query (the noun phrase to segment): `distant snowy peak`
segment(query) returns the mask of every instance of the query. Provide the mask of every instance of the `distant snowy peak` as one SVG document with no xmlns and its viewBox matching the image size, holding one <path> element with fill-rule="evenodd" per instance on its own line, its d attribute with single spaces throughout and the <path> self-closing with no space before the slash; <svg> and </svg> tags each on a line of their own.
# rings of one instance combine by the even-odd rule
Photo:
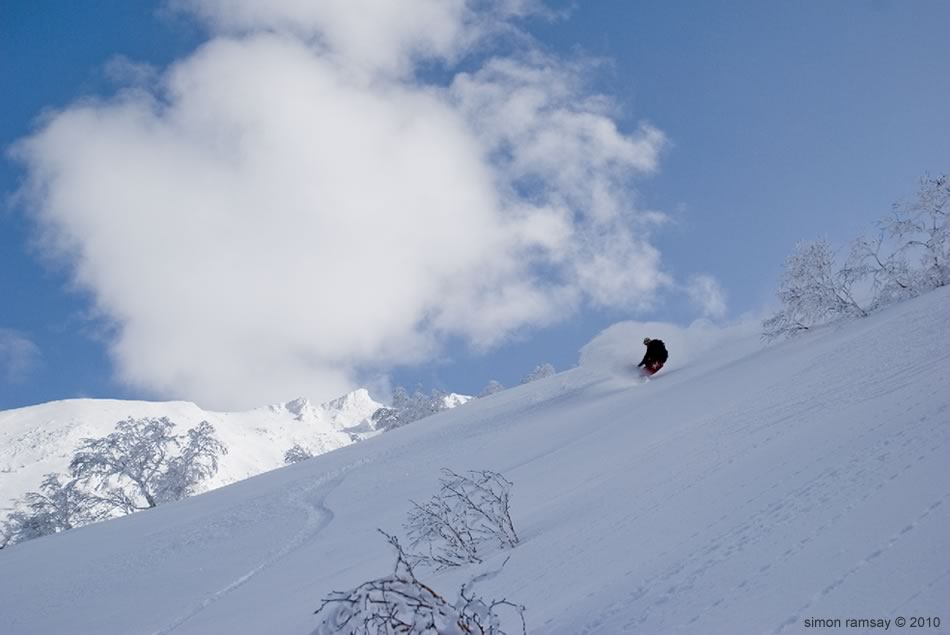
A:
<svg viewBox="0 0 950 635">
<path fill-rule="evenodd" d="M 214 426 L 216 434 L 230 451 L 221 459 L 218 473 L 198 489 L 213 489 L 284 465 L 284 453 L 294 445 L 300 445 L 316 456 L 378 434 L 370 417 L 384 405 L 373 400 L 366 389 L 359 389 L 323 404 L 315 404 L 304 398 L 242 412 L 207 412 L 191 402 L 158 402 L 92 399 L 63 400 L 0 412 L 0 519 L 11 500 L 20 498 L 27 492 L 37 490 L 45 473 L 66 473 L 70 459 L 83 438 L 104 436 L 114 431 L 116 423 L 128 418 L 166 417 L 176 424 L 176 432 L 180 434 L 206 420 Z"/>
<path fill-rule="evenodd" d="M 314 404 L 306 398 L 301 398 L 265 407 L 269 411 L 279 415 L 287 414 L 298 421 L 309 423 L 324 423 L 336 430 L 340 430 L 358 426 L 372 417 L 370 416 L 384 405 L 372 399 L 367 390 L 361 388 L 333 400 L 320 404 Z"/>
<path fill-rule="evenodd" d="M 176 424 L 179 435 L 205 421 L 212 423 L 219 438 L 230 450 L 221 460 L 218 473 L 198 489 L 212 489 L 283 466 L 285 452 L 297 444 L 316 456 L 380 434 L 371 416 L 385 405 L 374 400 L 366 389 L 361 388 L 325 403 L 315 404 L 304 397 L 243 412 L 208 412 L 191 402 L 157 402 L 93 399 L 64 400 L 0 412 L 0 519 L 11 501 L 37 489 L 45 473 L 66 473 L 73 453 L 83 438 L 103 437 L 114 431 L 116 423 L 128 418 L 166 417 Z M 451 393 L 443 397 L 445 408 L 455 408 L 472 399 L 468 396 Z"/>
<path fill-rule="evenodd" d="M 475 398 L 467 395 L 463 395 L 456 393 L 446 394 L 443 400 L 446 408 L 454 408 L 463 405 Z"/>
<path fill-rule="evenodd" d="M 322 407 L 339 411 L 352 410 L 362 410 L 368 407 L 377 408 L 377 409 L 383 405 L 372 399 L 367 389 L 360 388 L 328 402 L 322 405 Z"/>
<path fill-rule="evenodd" d="M 330 414 L 331 420 L 335 423 L 350 422 L 349 425 L 370 419 L 374 413 L 385 405 L 372 399 L 368 391 L 361 388 L 319 406 Z"/>
</svg>

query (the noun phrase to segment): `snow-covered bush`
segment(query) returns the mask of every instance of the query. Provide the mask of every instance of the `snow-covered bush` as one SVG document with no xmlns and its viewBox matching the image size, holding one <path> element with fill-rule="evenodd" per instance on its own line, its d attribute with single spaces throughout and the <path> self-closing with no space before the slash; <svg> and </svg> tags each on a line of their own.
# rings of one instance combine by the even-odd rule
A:
<svg viewBox="0 0 950 635">
<path fill-rule="evenodd" d="M 411 501 L 413 506 L 405 526 L 413 552 L 410 556 L 414 563 L 433 567 L 438 570 L 482 561 L 487 550 L 494 546 L 509 548 L 517 545 L 518 539 L 510 515 L 510 490 L 513 484 L 498 473 L 486 470 L 468 472 L 465 477 L 447 469 L 442 469 L 441 490 L 423 505 Z"/>
<path fill-rule="evenodd" d="M 553 365 L 546 363 L 536 367 L 521 379 L 521 385 L 525 384 L 554 375 L 556 371 Z"/>
<path fill-rule="evenodd" d="M 110 510 L 125 513 L 154 507 L 162 503 L 183 498 L 191 494 L 198 483 L 216 474 L 219 455 L 227 454 L 227 449 L 215 436 L 213 426 L 206 421 L 183 435 L 174 435 L 172 431 L 175 425 L 167 417 L 135 419 L 131 418 L 117 423 L 115 432 L 99 439 L 83 438 L 70 464 L 71 476 L 91 484 L 98 493 L 96 499 Z"/>
<path fill-rule="evenodd" d="M 835 271 L 833 250 L 826 240 L 799 242 L 793 254 L 787 258 L 778 293 L 782 308 L 763 322 L 763 338 L 770 340 L 802 331 L 845 317 L 867 316 L 867 311 L 855 299 L 852 292 L 854 284 L 860 277 L 860 273 L 850 267 Z"/>
<path fill-rule="evenodd" d="M 410 562 L 396 538 L 383 533 L 397 552 L 397 562 L 391 575 L 366 582 L 346 592 L 335 592 L 325 599 L 315 613 L 324 619 L 312 635 L 504 635 L 498 610 L 506 606 L 518 614 L 521 622 L 521 632 L 525 634 L 524 607 L 505 600 L 485 600 L 474 593 L 474 586 L 478 578 L 473 579 L 462 588 L 456 602 L 452 603 L 416 577 Z"/>
<path fill-rule="evenodd" d="M 482 391 L 478 395 L 479 398 L 489 396 L 505 390 L 505 388 L 501 383 L 496 380 L 492 379 L 488 383 Z"/>
<path fill-rule="evenodd" d="M 81 488 L 76 478 L 62 483 L 58 474 L 46 474 L 39 492 L 29 492 L 9 516 L 4 526 L 5 540 L 12 544 L 67 530 L 101 520 L 108 515 L 98 499 Z"/>
<path fill-rule="evenodd" d="M 298 444 L 296 444 L 285 452 L 284 459 L 285 464 L 291 464 L 306 460 L 314 457 L 314 455 L 307 449 Z"/>
</svg>

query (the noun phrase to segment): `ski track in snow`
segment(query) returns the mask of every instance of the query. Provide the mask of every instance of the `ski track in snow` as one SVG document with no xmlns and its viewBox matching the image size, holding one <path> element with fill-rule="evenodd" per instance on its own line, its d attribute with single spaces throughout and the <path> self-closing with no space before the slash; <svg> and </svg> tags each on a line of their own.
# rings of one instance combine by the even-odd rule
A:
<svg viewBox="0 0 950 635">
<path fill-rule="evenodd" d="M 662 610 L 677 594 L 693 590 L 700 579 L 717 566 L 725 563 L 749 547 L 768 539 L 784 525 L 809 512 L 817 505 L 838 510 L 776 558 L 761 565 L 755 573 L 746 577 L 683 623 L 680 628 L 694 628 L 707 612 L 734 605 L 773 568 L 788 563 L 856 507 L 930 455 L 945 450 L 950 438 L 941 407 L 931 416 L 920 416 L 916 429 L 898 428 L 872 445 L 849 444 L 847 456 L 835 466 L 823 470 L 792 491 L 752 513 L 746 520 L 715 536 L 681 558 L 674 559 L 675 564 L 663 573 L 644 579 L 633 592 L 605 606 L 598 616 L 585 624 L 577 635 L 612 632 L 624 615 L 636 614 L 636 618 L 622 624 L 622 630 L 640 632 L 657 610 Z M 806 611 L 868 564 L 880 557 L 908 535 L 950 498 L 948 491 L 929 505 L 883 545 L 879 545 L 844 573 L 826 585 L 770 633 L 776 635 L 799 623 Z M 808 473 L 814 465 L 826 463 L 828 454 L 837 454 L 846 448 L 832 448 L 791 473 L 791 479 Z M 725 514 L 692 535 L 693 540 L 714 531 L 716 526 L 729 520 L 729 514 Z M 665 503 L 658 501 L 615 528 L 620 532 L 632 521 L 660 508 Z M 878 435 L 887 422 L 867 428 L 856 440 Z M 705 469 L 698 481 L 703 482 L 726 463 L 716 463 Z M 780 488 L 782 482 L 772 484 L 768 491 L 745 501 L 748 505 Z M 654 488 L 670 493 L 671 487 L 658 485 Z M 945 576 L 924 585 L 924 591 Z M 679 488 L 684 491 L 693 487 L 691 483 Z M 791 463 L 800 464 L 802 458 L 796 457 Z M 660 553 L 659 558 L 669 557 L 670 553 Z M 903 465 L 897 470 L 892 469 L 895 464 Z M 633 569 L 627 575 L 636 575 Z"/>
<path fill-rule="evenodd" d="M 200 605 L 177 619 L 167 627 L 155 632 L 155 635 L 166 635 L 173 632 L 193 618 L 240 587 L 244 585 L 261 572 L 279 561 L 309 541 L 313 539 L 334 520 L 334 512 L 324 504 L 326 499 L 333 490 L 341 484 L 348 472 L 370 461 L 368 457 L 336 470 L 323 475 L 304 486 L 296 488 L 286 495 L 288 503 L 303 510 L 306 515 L 304 526 L 290 541 L 247 573 L 235 579 L 203 600 Z"/>
<path fill-rule="evenodd" d="M 401 448 L 397 447 L 368 456 L 318 477 L 304 486 L 296 488 L 286 495 L 286 501 L 291 505 L 301 509 L 306 513 L 306 519 L 303 528 L 281 548 L 247 573 L 240 576 L 205 598 L 199 605 L 164 628 L 154 631 L 154 635 L 167 635 L 173 632 L 210 607 L 250 581 L 259 574 L 318 536 L 333 521 L 335 514 L 325 503 L 327 498 L 344 480 L 350 472 L 364 465 L 382 461 L 400 452 Z M 562 397 L 570 398 L 572 393 L 580 391 L 587 386 L 569 388 L 562 385 L 558 394 Z M 441 430 L 432 438 L 442 438 L 450 436 L 452 432 Z M 526 409 L 547 405 L 543 402 L 530 404 Z"/>
<path fill-rule="evenodd" d="M 891 549 L 899 541 L 903 539 L 923 522 L 933 512 L 950 498 L 950 492 L 948 492 L 939 499 L 929 505 L 914 519 L 896 534 L 890 537 L 884 545 L 877 548 L 860 560 L 851 568 L 815 594 L 792 615 L 775 629 L 771 634 L 776 635 L 782 632 L 787 628 L 796 625 L 811 607 L 833 591 L 844 584 L 851 577 L 864 567 L 868 565 Z M 944 578 L 946 573 L 928 584 L 924 588 L 929 588 L 938 580 Z"/>
</svg>

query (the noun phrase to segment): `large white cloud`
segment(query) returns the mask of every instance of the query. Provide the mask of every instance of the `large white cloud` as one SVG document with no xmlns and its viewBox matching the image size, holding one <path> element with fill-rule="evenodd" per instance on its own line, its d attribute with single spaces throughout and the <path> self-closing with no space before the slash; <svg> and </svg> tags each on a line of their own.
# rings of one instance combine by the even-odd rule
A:
<svg viewBox="0 0 950 635">
<path fill-rule="evenodd" d="M 530 13 L 547 12 L 539 0 L 331 0 L 276 0 L 265 2 L 258 0 L 172 0 L 172 6 L 197 15 L 219 33 L 236 34 L 264 31 L 293 35 L 306 41 L 324 57 L 331 57 L 334 63 L 351 73 L 411 75 L 416 61 L 434 60 L 453 61 L 486 38 L 501 33 L 512 33 L 508 19 Z"/>
<path fill-rule="evenodd" d="M 506 57 L 493 57 L 442 85 L 417 79 L 417 65 L 439 60 L 449 65 L 528 3 L 473 3 L 427 0 L 400 3 L 396 14 L 385 0 L 234 2 L 196 0 L 185 4 L 218 30 L 207 44 L 158 75 L 144 74 L 111 99 L 78 102 L 52 115 L 14 150 L 29 172 L 25 198 L 48 251 L 66 259 L 101 311 L 116 327 L 111 347 L 120 380 L 164 396 L 193 399 L 209 407 L 237 408 L 295 396 L 332 397 L 362 381 L 363 370 L 427 359 L 449 335 L 467 338 L 474 346 L 493 346 L 515 330 L 563 319 L 582 304 L 648 308 L 658 290 L 670 283 L 649 235 L 660 215 L 637 211 L 631 179 L 655 170 L 664 134 L 646 124 L 631 132 L 618 130 L 610 101 L 586 89 L 583 64 L 550 57 L 524 46 Z"/>
</svg>

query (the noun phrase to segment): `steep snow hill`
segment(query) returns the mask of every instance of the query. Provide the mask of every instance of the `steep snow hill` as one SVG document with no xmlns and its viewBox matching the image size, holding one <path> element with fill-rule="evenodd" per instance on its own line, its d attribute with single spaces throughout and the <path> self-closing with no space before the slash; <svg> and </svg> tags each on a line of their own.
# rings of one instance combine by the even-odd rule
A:
<svg viewBox="0 0 950 635">
<path fill-rule="evenodd" d="M 499 470 L 513 482 L 512 515 L 521 540 L 503 571 L 479 583 L 481 594 L 524 603 L 530 634 L 693 633 L 697 634 L 814 633 L 806 619 L 891 619 L 889 633 L 925 632 L 895 626 L 897 617 L 939 617 L 944 625 L 927 633 L 950 630 L 950 290 L 942 290 L 863 320 L 828 328 L 761 350 L 754 333 L 730 332 L 687 351 L 692 335 L 680 337 L 666 369 L 648 383 L 634 379 L 628 367 L 642 349 L 623 326 L 608 330 L 584 351 L 581 367 L 488 397 L 334 452 L 156 509 L 0 550 L 0 633 L 149 634 L 264 633 L 306 635 L 319 625 L 313 612 L 325 595 L 392 572 L 393 555 L 375 528 L 401 534 L 410 500 L 423 501 L 436 491 L 439 468 Z M 451 599 L 460 583 L 483 570 L 474 567 L 437 574 L 422 572 L 424 581 Z M 846 632 L 883 632 L 867 626 Z"/>
</svg>

